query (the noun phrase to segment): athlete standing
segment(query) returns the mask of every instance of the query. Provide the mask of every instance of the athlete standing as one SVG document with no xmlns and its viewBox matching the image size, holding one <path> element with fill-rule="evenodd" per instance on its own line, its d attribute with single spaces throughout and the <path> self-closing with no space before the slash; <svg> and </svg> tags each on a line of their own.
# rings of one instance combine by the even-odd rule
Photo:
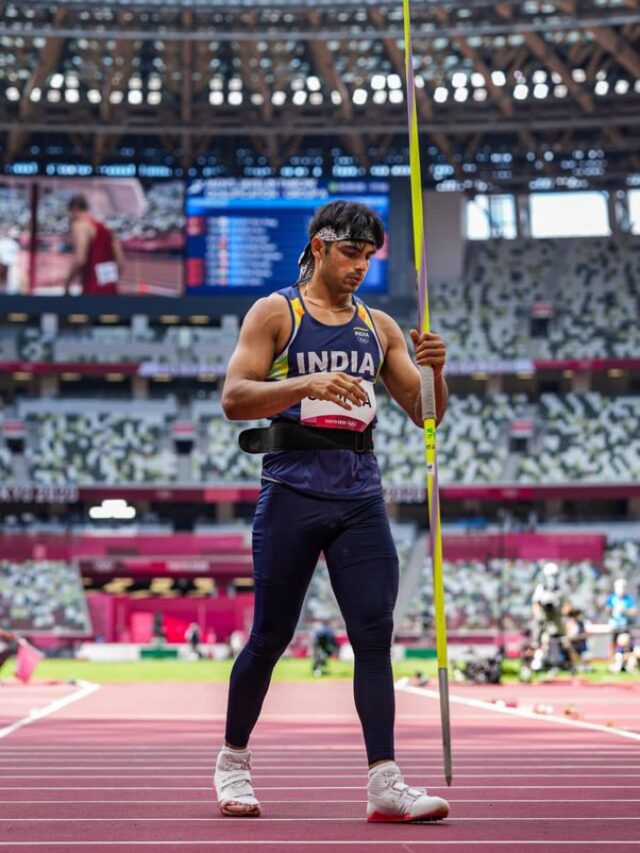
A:
<svg viewBox="0 0 640 853">
<path fill-rule="evenodd" d="M 398 560 L 383 499 L 380 469 L 372 451 L 376 401 L 372 386 L 379 377 L 392 397 L 418 426 L 422 426 L 419 372 L 411 358 L 399 325 L 384 312 L 367 308 L 355 294 L 367 273 L 372 256 L 384 243 L 384 225 L 376 213 L 361 204 L 339 201 L 320 207 L 309 226 L 310 239 L 300 259 L 300 282 L 257 301 L 245 317 L 237 347 L 228 366 L 222 399 L 224 413 L 233 420 L 272 419 L 271 427 L 243 432 L 239 443 L 248 452 L 264 452 L 262 486 L 253 524 L 255 599 L 254 622 L 249 640 L 236 661 L 231 674 L 224 745 L 217 759 L 215 785 L 221 813 L 230 816 L 258 816 L 261 808 L 251 785 L 249 738 L 261 710 L 275 664 L 291 640 L 318 557 L 323 552 L 355 657 L 354 690 L 356 707 L 362 725 L 369 765 L 367 820 L 372 821 L 432 820 L 447 817 L 447 801 L 405 784 L 394 758 L 394 692 L 390 654 L 398 579 Z M 443 375 L 446 351 L 440 336 L 411 331 L 416 363 L 434 368 L 438 422 L 447 406 L 447 388 Z"/>
<path fill-rule="evenodd" d="M 83 295 L 114 295 L 118 293 L 118 281 L 124 270 L 125 258 L 120 242 L 110 229 L 90 214 L 87 199 L 82 195 L 75 195 L 70 200 L 68 205 L 74 254 L 74 258 L 64 282 L 65 293 L 77 276 L 81 279 Z"/>
</svg>

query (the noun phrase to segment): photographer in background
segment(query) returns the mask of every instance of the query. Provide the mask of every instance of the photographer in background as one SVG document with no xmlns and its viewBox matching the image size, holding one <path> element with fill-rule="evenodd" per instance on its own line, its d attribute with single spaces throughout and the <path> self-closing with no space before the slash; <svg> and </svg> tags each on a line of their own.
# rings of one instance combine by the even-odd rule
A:
<svg viewBox="0 0 640 853">
<path fill-rule="evenodd" d="M 558 565 L 549 561 L 543 566 L 541 582 L 535 588 L 532 599 L 533 624 L 533 637 L 536 649 L 531 668 L 537 672 L 544 669 L 575 669 L 573 652 L 566 634 L 563 614 L 566 609 L 565 598 L 561 588 Z"/>
</svg>

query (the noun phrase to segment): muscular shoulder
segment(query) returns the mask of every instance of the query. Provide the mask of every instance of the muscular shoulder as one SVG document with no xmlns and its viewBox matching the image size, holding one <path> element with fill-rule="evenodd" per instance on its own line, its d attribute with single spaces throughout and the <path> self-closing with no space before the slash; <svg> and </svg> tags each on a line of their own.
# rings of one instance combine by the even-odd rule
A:
<svg viewBox="0 0 640 853">
<path fill-rule="evenodd" d="M 390 315 L 379 309 L 368 308 L 375 325 L 383 351 L 386 353 L 390 345 L 397 341 L 403 339 L 403 334 L 398 324 Z"/>
<path fill-rule="evenodd" d="M 258 333 L 272 338 L 276 342 L 288 337 L 291 323 L 290 312 L 286 299 L 280 293 L 273 293 L 268 296 L 257 300 L 246 315 L 243 324 L 251 328 L 254 333 Z"/>
</svg>

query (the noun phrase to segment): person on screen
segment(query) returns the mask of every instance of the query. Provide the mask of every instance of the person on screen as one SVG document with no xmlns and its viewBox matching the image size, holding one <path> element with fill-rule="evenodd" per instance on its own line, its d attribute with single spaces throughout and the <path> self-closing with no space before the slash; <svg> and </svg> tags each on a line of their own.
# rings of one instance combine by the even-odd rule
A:
<svg viewBox="0 0 640 853">
<path fill-rule="evenodd" d="M 267 452 L 263 464 L 263 483 L 252 526 L 255 588 L 254 622 L 249 640 L 235 662 L 231 675 L 224 742 L 216 763 L 215 782 L 219 808 L 224 816 L 259 816 L 261 808 L 251 785 L 249 738 L 259 716 L 274 665 L 290 643 L 320 551 L 324 553 L 355 658 L 354 694 L 366 745 L 369 768 L 367 821 L 432 820 L 447 817 L 447 801 L 405 784 L 394 755 L 394 685 L 390 658 L 394 608 L 398 586 L 398 559 L 383 498 L 380 469 L 372 451 L 376 409 L 374 383 L 378 378 L 416 426 L 423 427 L 419 371 L 409 354 L 402 330 L 388 314 L 368 308 L 356 295 L 374 255 L 384 244 L 384 226 L 378 214 L 358 202 L 336 201 L 319 208 L 309 225 L 309 240 L 299 260 L 301 277 L 292 285 L 257 301 L 247 314 L 227 370 L 221 405 L 230 420 L 272 419 L 270 428 L 247 430 L 240 437 L 241 447 L 249 452 Z M 434 369 L 436 415 L 440 422 L 446 409 L 448 392 L 443 373 L 447 348 L 439 335 L 410 331 L 416 364 Z"/>
<path fill-rule="evenodd" d="M 0 290 L 8 294 L 20 293 L 24 290 L 25 278 L 21 263 L 21 246 L 10 229 L 0 229 Z"/>
<path fill-rule="evenodd" d="M 118 282 L 124 271 L 125 263 L 125 256 L 119 240 L 105 225 L 91 215 L 86 197 L 82 195 L 74 195 L 70 200 L 68 206 L 74 255 L 73 261 L 64 282 L 64 288 L 67 293 L 70 286 L 78 277 L 82 285 L 82 293 L 86 295 L 113 295 L 118 293 Z"/>
</svg>

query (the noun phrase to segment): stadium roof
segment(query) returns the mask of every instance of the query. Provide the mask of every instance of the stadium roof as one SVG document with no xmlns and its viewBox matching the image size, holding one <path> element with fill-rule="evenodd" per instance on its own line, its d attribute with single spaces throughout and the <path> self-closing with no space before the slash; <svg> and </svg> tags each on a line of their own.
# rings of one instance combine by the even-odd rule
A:
<svg viewBox="0 0 640 853">
<path fill-rule="evenodd" d="M 403 72 L 402 4 L 365 0 L 293 0 L 289 2 L 202 0 L 122 0 L 108 3 L 86 0 L 0 2 L 0 130 L 5 168 L 24 160 L 73 159 L 94 165 L 134 158 L 181 168 L 207 167 L 218 173 L 279 174 L 284 167 L 330 169 L 340 163 L 347 174 L 391 174 L 407 165 Z M 412 14 L 417 96 L 428 180 L 442 187 L 482 190 L 632 185 L 640 181 L 640 0 L 526 0 L 510 2 L 412 0 Z"/>
</svg>

